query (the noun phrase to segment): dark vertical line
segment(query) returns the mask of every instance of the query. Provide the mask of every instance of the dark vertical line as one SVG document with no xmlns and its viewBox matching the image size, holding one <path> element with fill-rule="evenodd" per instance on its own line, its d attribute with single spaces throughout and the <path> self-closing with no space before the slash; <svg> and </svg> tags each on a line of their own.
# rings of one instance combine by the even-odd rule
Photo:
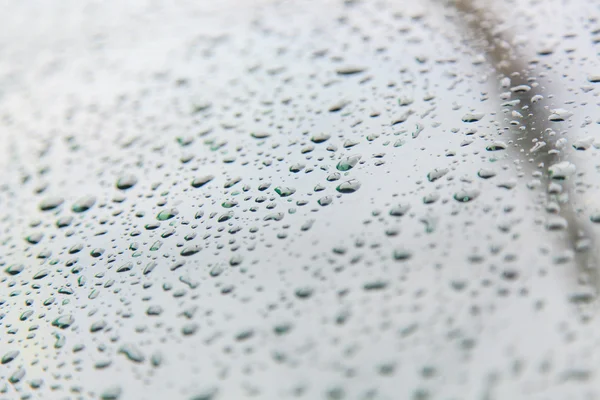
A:
<svg viewBox="0 0 600 400">
<path fill-rule="evenodd" d="M 528 85 L 527 74 L 527 65 L 516 50 L 507 45 L 509 38 L 503 37 L 504 33 L 494 32 L 493 28 L 499 25 L 491 10 L 487 11 L 475 5 L 473 0 L 456 0 L 453 4 L 473 37 L 481 38 L 482 42 L 480 47 L 485 52 L 492 67 L 501 74 L 511 79 L 511 86 Z M 552 180 L 546 169 L 553 164 L 561 161 L 562 152 L 558 153 L 549 153 L 548 149 L 553 148 L 556 141 L 559 137 L 548 135 L 552 128 L 549 118 L 547 101 L 543 98 L 535 103 L 530 100 L 534 96 L 539 95 L 542 87 L 538 85 L 527 92 L 513 93 L 512 99 L 519 99 L 521 105 L 528 105 L 528 114 L 524 116 L 527 126 L 526 131 L 517 131 L 513 128 L 509 128 L 508 134 L 515 139 L 525 137 L 530 144 L 536 138 L 548 143 L 546 147 L 535 153 L 528 155 L 534 159 L 534 163 L 523 163 L 527 166 L 532 166 L 543 163 L 544 169 L 541 179 L 543 190 L 543 194 L 546 200 L 552 199 L 555 195 L 548 193 L 548 187 Z M 569 201 L 560 205 L 559 215 L 567 221 L 567 241 L 560 244 L 565 248 L 575 250 L 575 257 L 574 262 L 577 272 L 576 281 L 583 276 L 588 276 L 587 285 L 594 289 L 593 296 L 587 296 L 583 302 L 591 303 L 596 299 L 599 279 L 594 259 L 593 246 L 583 251 L 577 251 L 577 244 L 582 238 L 593 239 L 591 234 L 578 218 L 573 205 L 575 192 L 572 184 L 569 180 L 561 181 L 563 188 L 569 195 Z M 534 172 L 534 167 L 529 167 L 530 172 Z M 515 152 L 516 158 L 521 153 Z M 497 108 L 503 107 L 499 103 Z M 502 116 L 502 111 L 497 114 Z"/>
</svg>

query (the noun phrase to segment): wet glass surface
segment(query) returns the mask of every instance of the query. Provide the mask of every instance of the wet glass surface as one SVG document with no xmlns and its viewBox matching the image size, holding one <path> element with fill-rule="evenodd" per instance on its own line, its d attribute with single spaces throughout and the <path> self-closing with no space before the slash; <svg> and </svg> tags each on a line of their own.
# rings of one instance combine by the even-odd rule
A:
<svg viewBox="0 0 600 400">
<path fill-rule="evenodd" d="M 599 397 L 597 236 L 600 220 L 598 96 L 600 89 L 600 8 L 594 1 L 227 1 L 5 2 L 0 18 L 0 205 L 0 399 L 476 399 L 593 399 Z"/>
</svg>

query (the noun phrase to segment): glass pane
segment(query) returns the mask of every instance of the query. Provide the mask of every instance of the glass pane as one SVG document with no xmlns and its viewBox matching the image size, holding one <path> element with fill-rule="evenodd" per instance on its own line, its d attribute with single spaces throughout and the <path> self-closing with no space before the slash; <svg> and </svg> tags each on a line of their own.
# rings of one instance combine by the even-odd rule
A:
<svg viewBox="0 0 600 400">
<path fill-rule="evenodd" d="M 70 0 L 59 2 L 5 2 L 0 18 L 0 164 L 0 398 L 5 399 L 409 399 L 596 399 L 598 284 L 596 236 L 600 221 L 598 166 L 599 8 L 595 1 L 374 1 L 344 0 L 271 1 L 264 0 L 95 2 Z"/>
</svg>

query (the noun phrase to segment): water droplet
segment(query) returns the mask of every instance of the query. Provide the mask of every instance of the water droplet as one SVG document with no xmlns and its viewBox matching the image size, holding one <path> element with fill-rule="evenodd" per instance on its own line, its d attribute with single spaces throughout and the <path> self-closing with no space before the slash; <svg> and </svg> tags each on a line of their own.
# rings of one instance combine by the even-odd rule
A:
<svg viewBox="0 0 600 400">
<path fill-rule="evenodd" d="M 17 356 L 21 353 L 17 350 L 12 350 L 14 351 L 9 351 L 6 353 L 4 355 L 0 361 L 1 364 L 7 364 L 17 358 Z"/>
<path fill-rule="evenodd" d="M 57 220 L 56 225 L 58 228 L 62 228 L 70 226 L 73 220 L 73 217 L 71 216 L 65 216 L 61 217 Z"/>
<path fill-rule="evenodd" d="M 388 287 L 388 282 L 383 280 L 377 280 L 371 282 L 365 283 L 362 288 L 366 291 L 371 291 L 382 290 Z"/>
<path fill-rule="evenodd" d="M 11 265 L 5 269 L 5 272 L 10 275 L 17 275 L 23 271 L 24 269 L 24 265 L 20 264 L 13 264 Z"/>
<path fill-rule="evenodd" d="M 558 230 L 562 230 L 566 229 L 568 225 L 567 220 L 563 218 L 558 216 L 553 216 L 555 217 L 550 217 L 547 221 L 546 225 L 546 229 L 553 231 Z"/>
<path fill-rule="evenodd" d="M 225 266 L 221 264 L 217 264 L 211 268 L 210 273 L 209 273 L 211 277 L 217 277 L 221 275 L 225 270 Z"/>
<path fill-rule="evenodd" d="M 266 215 L 263 219 L 265 221 L 281 221 L 284 217 L 285 214 L 281 212 L 276 212 L 278 213 L 274 213 Z"/>
<path fill-rule="evenodd" d="M 253 138 L 258 139 L 265 139 L 271 136 L 270 133 L 266 132 L 252 132 L 251 135 Z"/>
<path fill-rule="evenodd" d="M 219 216 L 217 220 L 219 223 L 225 222 L 232 218 L 234 215 L 233 211 L 229 211 Z"/>
<path fill-rule="evenodd" d="M 17 384 L 18 383 L 25 377 L 26 371 L 24 368 L 19 368 L 8 378 L 9 382 L 13 384 Z"/>
<path fill-rule="evenodd" d="M 238 205 L 238 202 L 235 200 L 227 200 L 222 203 L 222 207 L 225 208 L 232 208 Z"/>
<path fill-rule="evenodd" d="M 159 316 L 162 314 L 163 310 L 164 309 L 160 306 L 156 305 L 152 306 L 149 306 L 146 311 L 146 314 L 149 316 Z"/>
<path fill-rule="evenodd" d="M 142 352 L 136 347 L 132 344 L 125 344 L 119 349 L 119 353 L 124 354 L 129 360 L 138 363 L 144 362 L 145 358 Z"/>
<path fill-rule="evenodd" d="M 476 189 L 462 189 L 454 194 L 453 198 L 457 201 L 460 202 L 469 202 L 475 199 L 479 196 L 480 192 Z"/>
<path fill-rule="evenodd" d="M 227 181 L 226 181 L 223 187 L 226 189 L 228 189 L 232 187 L 238 183 L 242 180 L 241 177 L 235 177 L 231 179 Z"/>
<path fill-rule="evenodd" d="M 411 208 L 409 204 L 401 204 L 394 207 L 390 210 L 389 215 L 397 217 L 405 215 L 409 210 Z"/>
<path fill-rule="evenodd" d="M 341 193 L 347 194 L 356 192 L 361 186 L 361 184 L 358 180 L 354 179 L 353 179 L 346 181 L 337 186 L 336 190 Z"/>
<path fill-rule="evenodd" d="M 354 140 L 348 139 L 344 141 L 343 146 L 346 150 L 347 149 L 351 148 L 359 144 L 359 142 Z"/>
<path fill-rule="evenodd" d="M 462 121 L 467 123 L 471 123 L 480 121 L 485 115 L 484 113 L 467 113 L 462 117 Z"/>
<path fill-rule="evenodd" d="M 405 261 L 411 258 L 413 253 L 406 249 L 402 248 L 394 250 L 393 255 L 394 260 L 399 261 Z"/>
<path fill-rule="evenodd" d="M 477 174 L 480 178 L 487 179 L 489 179 L 495 176 L 496 176 L 496 174 L 493 170 L 485 169 L 480 169 Z"/>
<path fill-rule="evenodd" d="M 549 175 L 552 179 L 561 180 L 565 180 L 570 176 L 575 173 L 576 169 L 575 165 L 567 161 L 563 161 L 553 165 L 548 168 Z"/>
<path fill-rule="evenodd" d="M 531 86 L 525 85 L 518 85 L 510 88 L 511 92 L 516 93 L 523 93 L 528 92 L 531 90 Z"/>
<path fill-rule="evenodd" d="M 72 211 L 76 213 L 81 213 L 86 211 L 90 209 L 94 205 L 96 201 L 96 197 L 89 195 L 91 196 L 86 196 L 79 199 L 72 205 Z"/>
<path fill-rule="evenodd" d="M 320 133 L 312 136 L 311 139 L 312 142 L 317 144 L 322 143 L 330 139 L 331 136 L 329 134 L 325 133 Z"/>
<path fill-rule="evenodd" d="M 38 208 L 42 211 L 50 211 L 55 209 L 59 207 L 64 203 L 64 199 L 60 197 L 49 197 L 41 201 Z"/>
<path fill-rule="evenodd" d="M 199 245 L 192 245 L 194 246 L 190 246 L 183 249 L 180 253 L 183 256 L 191 256 L 201 251 L 202 249 L 203 248 Z"/>
<path fill-rule="evenodd" d="M 332 198 L 331 196 L 324 196 L 318 200 L 318 204 L 322 206 L 327 206 L 331 204 L 333 199 Z"/>
<path fill-rule="evenodd" d="M 507 146 L 504 142 L 498 141 L 496 141 L 491 144 L 487 146 L 486 145 L 486 150 L 489 151 L 497 151 L 504 150 L 508 147 Z"/>
<path fill-rule="evenodd" d="M 191 182 L 191 186 L 195 188 L 199 188 L 205 185 L 210 182 L 214 179 L 214 175 L 206 175 L 204 176 L 198 177 L 196 178 Z"/>
<path fill-rule="evenodd" d="M 127 175 L 123 175 L 117 180 L 116 185 L 116 187 L 121 190 L 126 190 L 131 188 L 136 185 L 138 181 L 136 176 L 131 174 L 125 174 Z"/>
<path fill-rule="evenodd" d="M 90 254 L 92 257 L 97 258 L 103 255 L 105 250 L 101 248 L 97 248 L 93 250 L 92 250 Z"/>
<path fill-rule="evenodd" d="M 423 197 L 423 203 L 426 204 L 432 204 L 439 200 L 440 196 L 439 193 L 435 192 L 433 192 L 428 194 Z"/>
<path fill-rule="evenodd" d="M 94 322 L 90 327 L 90 331 L 91 333 L 95 333 L 100 331 L 107 327 L 107 323 L 105 320 L 101 320 L 101 321 Z"/>
<path fill-rule="evenodd" d="M 305 299 L 311 297 L 314 292 L 314 289 L 310 287 L 302 287 L 295 290 L 295 294 L 298 298 Z"/>
<path fill-rule="evenodd" d="M 351 155 L 340 160 L 336 167 L 338 170 L 343 171 L 347 171 L 351 169 L 357 164 L 361 157 L 360 155 Z"/>
<path fill-rule="evenodd" d="M 330 182 L 336 181 L 340 179 L 341 178 L 341 174 L 339 172 L 335 172 L 327 176 L 326 180 Z"/>
<path fill-rule="evenodd" d="M 584 151 L 590 148 L 594 142 L 594 138 L 592 137 L 588 137 L 586 138 L 580 139 L 574 142 L 572 146 L 573 146 L 573 148 L 580 151 Z"/>
<path fill-rule="evenodd" d="M 301 171 L 305 168 L 305 165 L 301 163 L 298 163 L 291 166 L 290 165 L 289 171 L 293 173 L 297 173 Z"/>
<path fill-rule="evenodd" d="M 364 67 L 351 66 L 347 66 L 345 67 L 339 68 L 336 70 L 336 74 L 344 76 L 353 75 L 361 73 L 365 71 Z"/>
<path fill-rule="evenodd" d="M 433 182 L 441 178 L 447 174 L 449 170 L 445 168 L 439 168 L 431 171 L 427 174 L 427 179 L 431 182 Z"/>
<path fill-rule="evenodd" d="M 590 74 L 587 79 L 589 82 L 594 83 L 599 83 L 600 81 L 600 75 L 598 74 Z"/>
<path fill-rule="evenodd" d="M 551 114 L 548 118 L 549 121 L 555 122 L 559 122 L 564 121 L 573 115 L 573 113 L 565 109 L 553 109 Z"/>
<path fill-rule="evenodd" d="M 215 400 L 218 393 L 218 389 L 216 388 L 207 388 L 198 393 L 190 398 L 190 400 Z"/>
<path fill-rule="evenodd" d="M 297 191 L 293 188 L 291 187 L 277 187 L 276 186 L 275 191 L 280 197 L 286 197 L 290 196 L 296 192 Z"/>
<path fill-rule="evenodd" d="M 52 323 L 52 325 L 57 327 L 61 329 L 65 329 L 71 326 L 74 322 L 75 321 L 72 315 L 63 315 L 55 319 Z"/>
<path fill-rule="evenodd" d="M 167 209 L 163 210 L 158 214 L 156 218 L 160 221 L 164 221 L 172 218 L 178 215 L 179 211 L 174 208 L 170 208 L 172 209 Z"/>
<path fill-rule="evenodd" d="M 105 390 L 101 395 L 101 400 L 119 400 L 121 396 L 122 392 L 122 391 L 121 387 L 117 386 L 113 386 Z"/>
<path fill-rule="evenodd" d="M 25 239 L 28 243 L 33 244 L 37 244 L 42 240 L 44 236 L 43 233 L 35 233 L 26 237 Z"/>
<path fill-rule="evenodd" d="M 535 143 L 535 144 L 529 151 L 533 153 L 536 152 L 545 146 L 546 146 L 546 143 L 542 141 L 539 141 Z"/>
<path fill-rule="evenodd" d="M 47 274 L 50 274 L 50 271 L 46 269 L 43 269 L 39 271 L 34 275 L 33 274 L 33 279 L 41 279 L 49 275 Z"/>
<path fill-rule="evenodd" d="M 244 341 L 249 339 L 253 337 L 254 335 L 254 330 L 250 329 L 245 329 L 240 332 L 235 336 L 235 340 L 238 341 Z"/>
<path fill-rule="evenodd" d="M 159 367 L 163 362 L 163 357 L 161 353 L 157 352 L 155 352 L 151 357 L 151 362 L 152 366 L 157 367 Z"/>
<path fill-rule="evenodd" d="M 117 270 L 118 273 L 126 272 L 131 270 L 133 268 L 133 264 L 131 261 L 120 266 Z"/>
<path fill-rule="evenodd" d="M 349 103 L 349 102 L 345 100 L 342 100 L 338 102 L 329 107 L 328 111 L 333 113 L 334 112 L 338 112 L 345 108 Z"/>
</svg>

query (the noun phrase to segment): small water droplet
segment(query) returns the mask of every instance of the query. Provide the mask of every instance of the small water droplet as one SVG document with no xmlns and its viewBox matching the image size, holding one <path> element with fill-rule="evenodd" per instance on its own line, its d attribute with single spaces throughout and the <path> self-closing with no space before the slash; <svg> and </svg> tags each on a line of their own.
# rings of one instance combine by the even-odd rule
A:
<svg viewBox="0 0 600 400">
<path fill-rule="evenodd" d="M 445 168 L 439 168 L 431 171 L 427 174 L 427 179 L 431 182 L 433 182 L 441 178 L 447 174 L 449 170 Z"/>
<path fill-rule="evenodd" d="M 453 198 L 457 201 L 460 202 L 469 202 L 477 198 L 480 194 L 479 190 L 475 189 L 462 189 L 454 194 Z"/>
<path fill-rule="evenodd" d="M 125 344 L 119 349 L 119 353 L 124 354 L 129 360 L 138 363 L 144 362 L 145 358 L 142 352 L 136 347 L 132 344 Z"/>
<path fill-rule="evenodd" d="M 59 207 L 64 203 L 64 199 L 60 197 L 49 197 L 41 201 L 38 208 L 42 211 L 50 211 L 55 209 Z"/>
<path fill-rule="evenodd" d="M 332 198 L 331 196 L 324 196 L 318 200 L 318 204 L 322 206 L 327 206 L 331 204 L 333 199 Z"/>
<path fill-rule="evenodd" d="M 337 69 L 336 72 L 339 75 L 345 76 L 358 74 L 364 72 L 366 68 L 362 67 L 354 66 L 346 66 Z"/>
<path fill-rule="evenodd" d="M 302 287 L 295 290 L 295 294 L 298 298 L 305 299 L 311 297 L 314 292 L 314 289 L 310 287 Z"/>
<path fill-rule="evenodd" d="M 262 131 L 260 132 L 253 132 L 250 134 L 253 138 L 258 139 L 265 139 L 271 136 L 271 134 L 267 132 Z"/>
<path fill-rule="evenodd" d="M 412 207 L 408 204 L 399 204 L 391 209 L 389 213 L 389 215 L 397 217 L 405 215 L 409 210 Z"/>
<path fill-rule="evenodd" d="M 467 113 L 462 117 L 462 121 L 466 123 L 471 123 L 480 121 L 485 115 L 484 113 Z"/>
</svg>

